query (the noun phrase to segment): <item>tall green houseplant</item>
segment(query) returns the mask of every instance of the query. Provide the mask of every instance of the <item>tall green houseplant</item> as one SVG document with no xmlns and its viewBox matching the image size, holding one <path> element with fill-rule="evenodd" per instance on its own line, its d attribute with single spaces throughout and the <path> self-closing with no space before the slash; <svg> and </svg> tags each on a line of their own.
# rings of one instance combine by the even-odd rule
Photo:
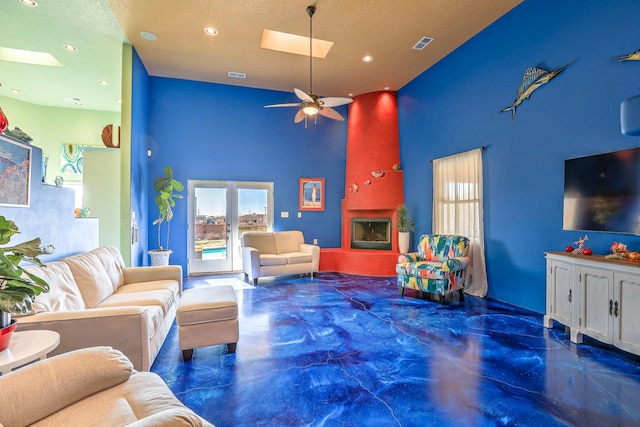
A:
<svg viewBox="0 0 640 427">
<path fill-rule="evenodd" d="M 159 216 L 152 224 L 158 226 L 158 249 L 161 251 L 169 250 L 170 221 L 173 219 L 173 207 L 175 207 L 175 199 L 180 199 L 184 197 L 180 194 L 175 193 L 184 190 L 183 184 L 173 178 L 173 171 L 170 166 L 166 166 L 163 171 L 165 176 L 157 177 L 154 181 L 154 189 L 157 194 L 155 201 L 158 207 L 159 212 Z M 165 221 L 167 225 L 166 240 L 166 246 L 163 247 L 161 243 L 161 226 Z"/>
<path fill-rule="evenodd" d="M 37 257 L 44 254 L 51 254 L 54 250 L 53 246 L 47 246 L 43 245 L 40 238 L 35 239 L 12 246 L 8 246 L 12 236 L 20 233 L 18 228 L 14 222 L 5 218 L 4 216 L 0 216 L 0 244 L 5 245 L 0 248 L 0 311 L 2 315 L 3 323 L 10 322 L 10 314 L 27 314 L 31 312 L 34 299 L 41 293 L 49 291 L 49 286 L 43 279 L 24 270 L 19 265 L 23 259 L 39 265 L 43 265 Z M 0 324 L 1 327 L 6 327 L 6 324 Z"/>
</svg>

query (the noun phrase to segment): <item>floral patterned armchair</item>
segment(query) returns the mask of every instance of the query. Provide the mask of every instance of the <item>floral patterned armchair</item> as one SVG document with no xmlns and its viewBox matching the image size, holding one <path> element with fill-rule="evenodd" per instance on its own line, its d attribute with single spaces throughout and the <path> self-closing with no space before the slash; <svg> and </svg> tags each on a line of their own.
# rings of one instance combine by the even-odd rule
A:
<svg viewBox="0 0 640 427">
<path fill-rule="evenodd" d="M 463 236 L 451 235 L 423 235 L 420 239 L 416 252 L 401 254 L 396 265 L 400 295 L 404 295 L 404 288 L 418 290 L 421 298 L 425 292 L 438 295 L 440 304 L 444 304 L 446 295 L 457 290 L 461 301 L 465 298 L 463 292 L 466 276 L 466 269 L 470 262 L 469 255 L 469 239 Z"/>
</svg>

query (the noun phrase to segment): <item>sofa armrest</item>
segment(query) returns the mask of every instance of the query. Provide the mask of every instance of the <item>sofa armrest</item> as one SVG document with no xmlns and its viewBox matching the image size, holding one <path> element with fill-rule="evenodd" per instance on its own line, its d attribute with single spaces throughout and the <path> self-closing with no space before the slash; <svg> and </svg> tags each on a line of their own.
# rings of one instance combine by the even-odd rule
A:
<svg viewBox="0 0 640 427">
<path fill-rule="evenodd" d="M 467 256 L 458 257 L 450 258 L 446 259 L 443 263 L 442 268 L 443 271 L 455 272 L 465 270 L 470 263 L 470 258 Z"/>
<path fill-rule="evenodd" d="M 8 426 L 26 426 L 44 418 L 93 394 L 127 381 L 133 372 L 133 365 L 123 354 L 108 347 L 94 347 L 80 350 L 40 361 L 0 377 L 0 402 L 15 402 L 15 404 L 4 405 L 0 417 L 0 421 Z"/>
<path fill-rule="evenodd" d="M 161 280 L 176 280 L 179 284 L 180 293 L 182 292 L 183 280 L 182 267 L 179 265 L 170 265 L 168 266 L 155 266 L 133 267 L 127 267 L 123 269 L 124 284 L 136 283 Z"/>
<path fill-rule="evenodd" d="M 411 253 L 407 253 L 399 255 L 398 259 L 398 263 L 400 264 L 404 263 L 415 262 L 419 261 L 421 259 L 420 256 L 419 252 L 409 252 Z"/>
<path fill-rule="evenodd" d="M 253 279 L 257 279 L 260 275 L 260 252 L 256 249 L 252 247 L 246 246 L 242 248 L 243 270 L 245 274 L 249 275 Z"/>
<path fill-rule="evenodd" d="M 56 312 L 45 312 L 18 318 L 18 330 L 29 330 L 46 329 L 58 332 L 61 337 L 59 346 L 49 354 L 55 355 L 86 347 L 101 346 L 110 346 L 121 351 L 131 360 L 136 370 L 147 371 L 151 368 L 148 358 L 150 341 L 152 336 L 151 325 L 151 315 L 147 307 L 137 306 L 112 307 Z"/>
<path fill-rule="evenodd" d="M 320 248 L 320 247 L 316 245 L 302 243 L 300 246 L 300 252 L 308 253 L 312 255 L 312 264 L 313 262 L 312 271 L 314 273 L 319 271 Z"/>
</svg>

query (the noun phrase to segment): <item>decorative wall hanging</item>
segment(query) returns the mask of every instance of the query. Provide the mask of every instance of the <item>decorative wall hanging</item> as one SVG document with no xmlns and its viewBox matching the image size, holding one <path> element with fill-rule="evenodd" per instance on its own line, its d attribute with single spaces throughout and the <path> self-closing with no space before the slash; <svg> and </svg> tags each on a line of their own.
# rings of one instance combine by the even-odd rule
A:
<svg viewBox="0 0 640 427">
<path fill-rule="evenodd" d="M 324 178 L 299 178 L 299 210 L 312 211 L 324 211 L 324 186 L 325 182 Z"/>
<path fill-rule="evenodd" d="M 375 170 L 377 171 L 372 171 L 371 174 L 374 178 L 380 178 L 384 177 L 384 176 L 386 172 L 385 170 Z"/>
<path fill-rule="evenodd" d="M 61 172 L 66 173 L 81 174 L 83 170 L 83 153 L 86 146 L 81 145 L 69 144 L 61 144 Z"/>
<path fill-rule="evenodd" d="M 109 148 L 120 148 L 120 126 L 116 126 L 112 124 L 109 124 L 104 127 L 101 134 L 101 138 L 105 146 Z"/>
<path fill-rule="evenodd" d="M 540 68 L 532 67 L 527 69 L 524 74 L 522 82 L 517 91 L 518 96 L 517 97 L 512 105 L 499 111 L 501 112 L 512 111 L 512 121 L 514 120 L 517 107 L 525 100 L 529 99 L 533 92 L 548 82 L 555 77 L 576 60 L 574 60 L 561 67 L 551 71 Z"/>
<path fill-rule="evenodd" d="M 5 138 L 0 138 L 0 205 L 6 206 L 23 207 L 28 207 L 30 200 L 30 182 L 31 160 L 31 147 L 15 142 Z"/>
<path fill-rule="evenodd" d="M 618 60 L 619 62 L 630 61 L 640 61 L 640 49 L 639 49 L 634 52 L 627 54 L 610 58 L 613 60 Z"/>
</svg>

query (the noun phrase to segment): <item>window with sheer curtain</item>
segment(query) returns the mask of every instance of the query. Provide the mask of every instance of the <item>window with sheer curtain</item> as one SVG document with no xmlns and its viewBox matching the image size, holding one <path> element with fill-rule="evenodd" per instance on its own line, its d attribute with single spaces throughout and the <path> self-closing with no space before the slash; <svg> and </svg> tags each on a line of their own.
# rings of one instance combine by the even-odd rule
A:
<svg viewBox="0 0 640 427">
<path fill-rule="evenodd" d="M 467 271 L 467 280 L 465 286 L 465 292 L 476 296 L 486 296 L 488 287 L 484 251 L 483 208 L 482 149 L 476 149 L 470 151 L 434 160 L 433 165 L 433 233 L 463 235 L 470 239 L 470 259 L 471 263 Z"/>
</svg>

